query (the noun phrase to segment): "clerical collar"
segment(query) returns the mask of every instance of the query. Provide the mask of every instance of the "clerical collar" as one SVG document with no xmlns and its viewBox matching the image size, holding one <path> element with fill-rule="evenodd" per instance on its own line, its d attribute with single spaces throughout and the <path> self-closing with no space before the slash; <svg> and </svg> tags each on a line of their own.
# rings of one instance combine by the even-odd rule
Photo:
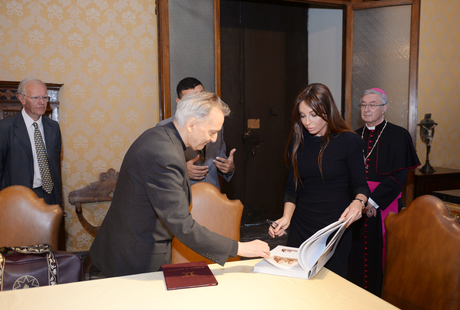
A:
<svg viewBox="0 0 460 310">
<path fill-rule="evenodd" d="M 375 130 L 375 128 L 380 126 L 384 124 L 385 120 L 384 118 L 381 123 L 376 126 L 370 127 L 366 125 L 366 128 L 369 130 Z"/>
</svg>

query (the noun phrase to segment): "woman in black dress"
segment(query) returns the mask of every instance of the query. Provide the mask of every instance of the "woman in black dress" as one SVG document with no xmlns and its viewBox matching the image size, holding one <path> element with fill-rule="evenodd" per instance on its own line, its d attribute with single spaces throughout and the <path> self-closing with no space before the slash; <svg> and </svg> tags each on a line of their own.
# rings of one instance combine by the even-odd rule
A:
<svg viewBox="0 0 460 310">
<path fill-rule="evenodd" d="M 351 218 L 349 225 L 360 218 L 370 192 L 366 180 L 366 175 L 363 163 L 363 146 L 361 138 L 348 127 L 338 111 L 330 90 L 324 84 L 310 84 L 297 96 L 292 116 L 293 122 L 286 152 L 286 160 L 289 165 L 289 170 L 284 201 L 284 212 L 282 217 L 276 221 L 277 229 L 270 227 L 269 234 L 273 237 L 284 234 L 284 230 L 290 227 L 287 246 L 298 247 L 317 231 L 338 220 Z M 349 256 L 351 246 L 351 230 L 347 229 L 337 247 L 335 253 L 325 266 L 345 278 Z"/>
</svg>

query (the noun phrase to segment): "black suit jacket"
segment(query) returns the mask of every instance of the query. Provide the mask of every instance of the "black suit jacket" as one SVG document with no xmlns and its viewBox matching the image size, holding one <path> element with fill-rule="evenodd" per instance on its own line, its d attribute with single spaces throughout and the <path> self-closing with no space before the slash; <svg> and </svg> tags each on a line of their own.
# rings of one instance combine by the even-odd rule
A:
<svg viewBox="0 0 460 310">
<path fill-rule="evenodd" d="M 0 189 L 13 185 L 22 185 L 32 189 L 33 185 L 34 170 L 31 143 L 22 114 L 18 113 L 0 121 Z M 52 196 L 53 204 L 59 204 L 62 208 L 62 186 L 60 166 L 61 146 L 61 134 L 59 124 L 45 116 L 42 116 L 44 134 L 51 175 L 53 182 L 53 189 Z"/>
<path fill-rule="evenodd" d="M 230 256 L 237 256 L 238 242 L 212 232 L 194 221 L 189 211 L 191 199 L 190 183 L 184 154 L 185 146 L 173 123 L 164 126 L 151 128 L 143 133 L 130 147 L 122 163 L 112 203 L 91 247 L 90 255 L 94 264 L 107 276 L 117 276 L 156 271 L 163 265 L 171 263 L 171 242 L 174 236 L 191 249 L 211 260 L 223 265 Z"/>
</svg>

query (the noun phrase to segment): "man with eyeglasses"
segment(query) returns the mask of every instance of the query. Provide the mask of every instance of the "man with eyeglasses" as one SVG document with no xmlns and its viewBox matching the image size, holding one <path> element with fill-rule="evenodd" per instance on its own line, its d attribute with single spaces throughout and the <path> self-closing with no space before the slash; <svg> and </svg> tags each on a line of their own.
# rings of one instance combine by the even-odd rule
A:
<svg viewBox="0 0 460 310">
<path fill-rule="evenodd" d="M 378 88 L 372 88 L 364 91 L 359 105 L 361 112 L 361 117 L 366 125 L 356 131 L 363 139 L 364 145 L 363 163 L 365 167 L 368 185 L 371 191 L 366 208 L 362 211 L 367 215 L 353 224 L 353 247 L 351 252 L 349 274 L 348 279 L 376 295 L 381 297 L 385 249 L 385 237 L 384 220 L 389 212 L 399 213 L 403 205 L 401 197 L 404 186 L 410 169 L 415 169 L 420 163 L 410 135 L 406 129 L 388 122 L 384 115 L 388 107 L 388 101 L 385 92 Z"/>
<path fill-rule="evenodd" d="M 0 121 L 0 190 L 11 185 L 22 185 L 32 189 L 39 198 L 43 198 L 47 204 L 59 204 L 62 208 L 62 186 L 60 170 L 61 142 L 61 134 L 59 124 L 44 115 L 50 98 L 47 93 L 47 86 L 38 79 L 29 78 L 21 81 L 18 87 L 18 98 L 23 106 L 21 112 Z"/>
</svg>

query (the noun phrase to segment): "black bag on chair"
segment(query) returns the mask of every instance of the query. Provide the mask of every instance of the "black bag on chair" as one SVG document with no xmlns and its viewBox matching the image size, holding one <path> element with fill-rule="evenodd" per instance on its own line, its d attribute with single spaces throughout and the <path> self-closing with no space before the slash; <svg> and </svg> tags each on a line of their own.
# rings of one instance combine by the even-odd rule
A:
<svg viewBox="0 0 460 310">
<path fill-rule="evenodd" d="M 82 280 L 82 262 L 79 256 L 72 253 L 63 251 L 52 251 L 50 246 L 45 243 L 40 245 L 13 247 L 4 247 L 0 248 L 0 291 L 5 290 L 13 290 L 75 282 Z"/>
</svg>

